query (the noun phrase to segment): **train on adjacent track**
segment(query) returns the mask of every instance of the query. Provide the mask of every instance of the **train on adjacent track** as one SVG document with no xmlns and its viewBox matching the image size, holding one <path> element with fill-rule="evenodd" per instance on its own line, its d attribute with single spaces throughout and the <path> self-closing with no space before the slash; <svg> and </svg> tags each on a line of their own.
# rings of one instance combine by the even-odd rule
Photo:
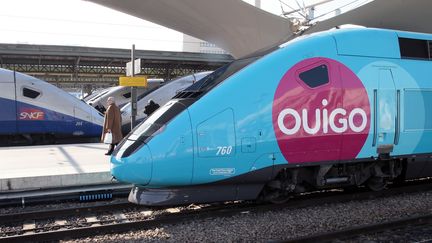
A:
<svg viewBox="0 0 432 243">
<path fill-rule="evenodd" d="M 101 91 L 93 97 L 86 99 L 85 102 L 94 107 L 103 114 L 108 107 L 107 100 L 109 97 L 113 97 L 116 101 L 116 105 L 120 108 L 129 103 L 131 99 L 131 87 L 125 86 L 114 86 L 116 87 L 111 87 Z M 157 89 L 163 84 L 164 80 L 162 79 L 147 79 L 147 87 L 144 88 L 140 87 L 137 88 L 137 96 L 144 96 Z"/>
<path fill-rule="evenodd" d="M 178 93 L 185 89 L 202 78 L 206 76 L 213 71 L 204 71 L 192 74 L 191 74 L 174 79 L 163 83 L 162 86 L 156 89 L 149 89 L 149 91 L 138 95 L 137 100 L 137 113 L 136 120 L 138 124 L 147 118 L 147 114 L 145 114 L 145 109 L 147 104 L 151 100 L 160 106 L 164 105 L 173 97 Z M 130 102 L 121 107 L 122 125 L 122 130 L 125 135 L 130 132 L 131 125 L 130 121 L 131 113 L 131 104 Z"/>
<path fill-rule="evenodd" d="M 303 36 L 268 50 L 239 59 L 220 68 L 181 92 L 150 116 L 127 136 L 116 149 L 111 159 L 111 173 L 117 180 L 135 184 L 128 198 L 131 202 L 148 205 L 166 205 L 235 200 L 262 200 L 274 202 L 281 202 L 300 192 L 321 189 L 366 186 L 373 190 L 381 190 L 390 182 L 432 176 L 432 84 L 430 72 L 432 65 L 431 47 L 432 35 L 400 31 L 368 28 L 352 29 L 337 29 Z"/>
<path fill-rule="evenodd" d="M 1 108 L 0 117 L 0 144 L 5 145 L 10 145 L 22 143 L 29 144 L 51 143 L 65 139 L 74 141 L 78 138 L 95 138 L 100 136 L 102 129 L 103 119 L 103 115 L 89 105 L 66 92 L 44 81 L 21 73 L 4 69 L 0 69 L 0 104 Z"/>
</svg>

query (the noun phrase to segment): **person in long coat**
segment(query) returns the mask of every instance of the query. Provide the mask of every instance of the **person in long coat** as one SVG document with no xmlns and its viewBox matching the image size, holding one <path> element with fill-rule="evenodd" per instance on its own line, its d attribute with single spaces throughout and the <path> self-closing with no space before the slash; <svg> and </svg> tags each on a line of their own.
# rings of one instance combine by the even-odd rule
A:
<svg viewBox="0 0 432 243">
<path fill-rule="evenodd" d="M 103 129 L 101 139 L 103 143 L 105 136 L 106 133 L 112 133 L 112 144 L 111 142 L 108 152 L 104 154 L 107 155 L 111 155 L 116 145 L 120 142 L 123 137 L 121 129 L 122 120 L 120 110 L 116 104 L 115 103 L 114 97 L 109 97 L 107 101 L 108 107 L 105 113 Z"/>
</svg>

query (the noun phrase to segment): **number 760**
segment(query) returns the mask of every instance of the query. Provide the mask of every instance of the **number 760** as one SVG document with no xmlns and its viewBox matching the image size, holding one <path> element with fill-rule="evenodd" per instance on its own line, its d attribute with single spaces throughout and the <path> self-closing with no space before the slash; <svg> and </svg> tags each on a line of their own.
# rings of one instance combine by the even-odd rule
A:
<svg viewBox="0 0 432 243">
<path fill-rule="evenodd" d="M 217 149 L 218 149 L 216 153 L 216 155 L 227 155 L 231 154 L 232 150 L 232 146 L 218 146 Z"/>
</svg>

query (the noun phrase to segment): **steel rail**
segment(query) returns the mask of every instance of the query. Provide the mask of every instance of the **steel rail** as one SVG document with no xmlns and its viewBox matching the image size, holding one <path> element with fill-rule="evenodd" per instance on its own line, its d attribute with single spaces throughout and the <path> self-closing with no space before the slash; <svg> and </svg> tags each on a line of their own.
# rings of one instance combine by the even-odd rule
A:
<svg viewBox="0 0 432 243">
<path fill-rule="evenodd" d="M 128 209 L 136 206 L 125 200 L 123 202 L 119 202 L 107 204 L 99 205 L 84 206 L 71 208 L 67 208 L 47 210 L 41 210 L 25 212 L 6 214 L 0 215 L 0 223 L 4 224 L 22 221 L 29 220 L 40 220 L 52 218 L 65 217 L 69 216 L 89 214 L 99 212 L 115 210 Z"/>
<path fill-rule="evenodd" d="M 402 194 L 432 190 L 432 184 L 419 184 L 415 184 L 395 188 L 379 192 L 353 192 L 349 193 L 333 191 L 324 193 L 325 196 L 319 193 L 313 193 L 304 195 L 294 199 L 288 203 L 275 205 L 271 204 L 244 203 L 232 204 L 211 207 L 198 210 L 186 210 L 186 212 L 178 212 L 157 216 L 151 219 L 140 220 L 129 222 L 122 222 L 103 225 L 96 225 L 71 229 L 63 229 L 46 232 L 35 233 L 27 232 L 18 232 L 27 234 L 11 236 L 1 237 L 0 242 L 44 241 L 93 236 L 102 234 L 126 232 L 135 229 L 143 230 L 167 224 L 176 224 L 188 221 L 213 217 L 227 217 L 242 213 L 252 213 L 291 209 L 302 208 L 325 204 L 346 202 L 355 200 L 359 201 L 374 198 L 385 197 Z M 108 206 L 102 210 L 108 211 L 113 210 Z M 105 221 L 91 222 L 94 224 L 99 224 Z M 38 214 L 36 212 L 33 216 Z"/>
<path fill-rule="evenodd" d="M 284 240 L 284 242 L 294 243 L 323 242 L 333 242 L 337 240 L 341 241 L 348 240 L 351 238 L 367 234 L 383 232 L 385 231 L 403 228 L 410 226 L 424 224 L 432 222 L 432 214 L 428 214 L 426 215 L 416 216 L 394 220 L 390 220 L 386 222 L 370 224 L 352 227 L 346 228 L 341 230 L 330 232 L 316 234 L 309 236 L 299 237 L 297 238 Z"/>
</svg>

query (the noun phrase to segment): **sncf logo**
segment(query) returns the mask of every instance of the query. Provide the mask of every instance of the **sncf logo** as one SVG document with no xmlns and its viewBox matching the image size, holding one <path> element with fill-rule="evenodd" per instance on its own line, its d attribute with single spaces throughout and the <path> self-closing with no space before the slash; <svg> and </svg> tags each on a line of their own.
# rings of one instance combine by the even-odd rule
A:
<svg viewBox="0 0 432 243">
<path fill-rule="evenodd" d="M 281 132 L 287 135 L 292 135 L 297 133 L 302 128 L 308 134 L 312 135 L 316 134 L 321 130 L 323 134 L 327 134 L 330 130 L 336 133 L 343 133 L 349 129 L 356 133 L 362 132 L 366 128 L 367 122 L 367 114 L 362 108 L 355 108 L 348 112 L 343 108 L 337 108 L 331 111 L 325 108 L 321 110 L 319 109 L 315 109 L 315 119 L 310 119 L 308 113 L 309 113 L 307 109 L 302 109 L 301 114 L 294 109 L 290 108 L 285 108 L 279 114 L 277 120 L 278 126 Z M 283 121 L 286 119 L 293 119 L 294 123 L 293 127 L 288 128 Z M 325 98 L 321 101 L 323 107 L 327 106 L 328 102 Z M 354 118 L 361 118 L 361 122 L 357 125 Z M 315 120 L 315 125 L 309 124 L 310 120 Z"/>
<path fill-rule="evenodd" d="M 19 114 L 19 120 L 44 120 L 45 116 L 45 113 L 42 111 L 37 109 L 25 108 L 21 108 Z"/>
<path fill-rule="evenodd" d="M 272 121 L 275 134 L 280 151 L 289 163 L 348 160 L 355 159 L 362 149 L 368 136 L 370 128 L 370 107 L 368 94 L 361 80 L 344 64 L 332 59 L 321 57 L 315 57 L 302 60 L 294 65 L 284 74 L 275 92 L 272 110 Z"/>
</svg>

